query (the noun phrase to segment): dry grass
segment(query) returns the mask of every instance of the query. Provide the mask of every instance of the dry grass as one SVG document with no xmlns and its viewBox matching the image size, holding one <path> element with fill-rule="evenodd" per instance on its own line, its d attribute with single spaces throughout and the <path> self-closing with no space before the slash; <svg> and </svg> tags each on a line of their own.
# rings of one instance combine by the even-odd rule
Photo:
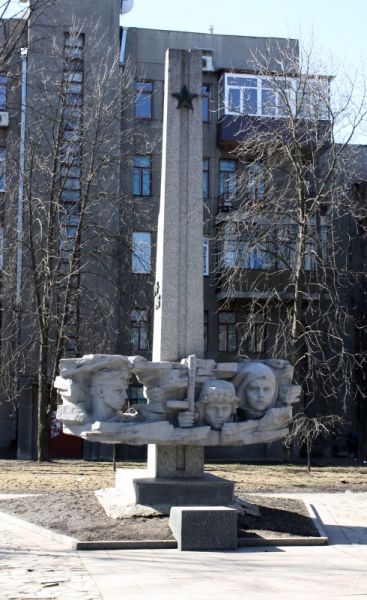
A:
<svg viewBox="0 0 367 600">
<path fill-rule="evenodd" d="M 348 466 L 315 466 L 310 474 L 304 465 L 254 465 L 232 464 L 207 464 L 206 470 L 235 482 L 238 488 L 248 492 L 265 491 L 309 491 L 313 490 L 322 491 L 344 491 L 348 489 L 355 491 L 367 491 L 367 466 L 352 465 Z M 111 463 L 100 462 L 57 460 L 40 464 L 30 461 L 0 460 L 0 491 L 4 492 L 25 491 L 83 491 L 114 486 L 114 474 Z M 118 463 L 117 468 L 129 468 L 144 467 L 143 463 L 124 462 Z"/>
</svg>

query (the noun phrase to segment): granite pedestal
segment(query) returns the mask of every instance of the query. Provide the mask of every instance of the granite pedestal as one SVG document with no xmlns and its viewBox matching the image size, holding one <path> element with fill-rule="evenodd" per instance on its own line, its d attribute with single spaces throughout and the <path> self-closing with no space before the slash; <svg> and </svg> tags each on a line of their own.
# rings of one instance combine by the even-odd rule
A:
<svg viewBox="0 0 367 600">
<path fill-rule="evenodd" d="M 220 506 L 190 506 L 184 507 L 172 507 L 170 514 L 169 524 L 173 534 L 177 542 L 179 550 L 214 550 L 233 549 L 237 548 L 237 524 L 238 518 L 236 509 Z"/>
</svg>

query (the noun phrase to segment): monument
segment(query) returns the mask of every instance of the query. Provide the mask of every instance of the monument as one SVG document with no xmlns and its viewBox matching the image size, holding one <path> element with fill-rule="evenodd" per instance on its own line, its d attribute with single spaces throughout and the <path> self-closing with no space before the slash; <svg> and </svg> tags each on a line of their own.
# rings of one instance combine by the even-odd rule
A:
<svg viewBox="0 0 367 600">
<path fill-rule="evenodd" d="M 55 385 L 63 401 L 56 415 L 63 423 L 64 432 L 80 436 L 87 440 L 107 443 L 148 444 L 148 464 L 146 470 L 117 470 L 116 488 L 98 494 L 109 515 L 120 516 L 144 509 L 171 512 L 172 530 L 180 537 L 179 546 L 183 548 L 185 532 L 199 523 L 208 523 L 205 536 L 209 539 L 215 522 L 221 531 L 223 523 L 232 523 L 226 540 L 224 533 L 207 543 L 212 547 L 233 547 L 233 502 L 233 483 L 204 473 L 204 447 L 268 443 L 285 437 L 292 412 L 292 404 L 299 400 L 300 387 L 292 384 L 293 368 L 287 361 L 275 359 L 222 363 L 204 358 L 202 249 L 203 239 L 202 174 L 202 129 L 201 106 L 202 64 L 201 51 L 168 50 L 166 59 L 161 192 L 158 230 L 154 317 L 153 358 L 151 363 L 141 356 L 89 355 L 76 359 L 62 359 Z M 128 383 L 133 374 L 143 385 L 147 404 L 129 407 L 127 400 Z"/>
</svg>

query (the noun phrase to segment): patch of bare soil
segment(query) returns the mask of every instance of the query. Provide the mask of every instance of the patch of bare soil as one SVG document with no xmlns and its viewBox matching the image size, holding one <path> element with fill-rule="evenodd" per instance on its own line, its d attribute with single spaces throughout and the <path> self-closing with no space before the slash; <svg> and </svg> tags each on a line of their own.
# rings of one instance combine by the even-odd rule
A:
<svg viewBox="0 0 367 600">
<path fill-rule="evenodd" d="M 135 517 L 114 520 L 108 517 L 91 491 L 75 491 L 71 492 L 50 492 L 18 498 L 0 499 L 0 510 L 20 517 L 33 523 L 76 538 L 82 541 L 132 540 L 173 540 L 167 517 L 155 516 L 147 518 Z M 239 537 L 261 537 L 318 536 L 303 501 L 281 498 L 248 497 L 239 493 L 240 497 L 258 505 L 260 512 L 260 517 L 248 516 L 239 516 Z"/>
</svg>

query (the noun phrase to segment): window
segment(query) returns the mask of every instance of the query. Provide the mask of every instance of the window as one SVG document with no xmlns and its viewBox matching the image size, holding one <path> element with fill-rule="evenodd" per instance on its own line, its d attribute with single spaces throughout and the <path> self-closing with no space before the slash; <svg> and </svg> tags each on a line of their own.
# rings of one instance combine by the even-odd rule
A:
<svg viewBox="0 0 367 600">
<path fill-rule="evenodd" d="M 151 196 L 151 177 L 152 173 L 151 168 L 151 156 L 145 156 L 135 155 L 133 161 L 133 196 Z"/>
<path fill-rule="evenodd" d="M 4 192 L 6 188 L 5 174 L 6 162 L 6 149 L 4 148 L 0 148 L 0 192 Z"/>
<path fill-rule="evenodd" d="M 139 384 L 131 384 L 128 389 L 128 393 L 129 403 L 132 404 L 146 404 L 147 402 L 146 398 L 144 397 L 143 390 L 143 385 Z"/>
<path fill-rule="evenodd" d="M 265 196 L 265 186 L 264 171 L 262 165 L 259 163 L 253 163 L 248 166 L 247 190 L 248 196 L 248 201 L 253 202 L 263 201 Z"/>
<path fill-rule="evenodd" d="M 237 160 L 224 159 L 219 161 L 219 193 L 221 200 L 221 208 L 226 209 L 231 209 L 233 205 L 233 201 L 235 200 L 236 190 L 236 184 Z"/>
<path fill-rule="evenodd" d="M 328 107 L 329 101 L 329 80 L 324 77 L 302 77 L 297 78 L 256 76 L 257 75 L 225 73 L 220 80 L 219 85 L 222 113 L 236 115 L 240 114 L 245 115 L 283 118 L 293 114 L 306 119 L 314 118 L 318 120 L 329 119 Z"/>
<path fill-rule="evenodd" d="M 296 258 L 298 226 L 293 223 L 285 223 L 281 225 L 252 224 L 250 230 L 240 230 L 234 223 L 226 223 L 223 233 L 221 263 L 222 268 L 260 269 L 265 270 L 272 269 L 277 270 L 294 269 Z M 322 224 L 320 228 L 320 240 L 314 223 L 307 226 L 305 242 L 304 261 L 303 266 L 306 271 L 313 271 L 317 269 L 318 261 L 327 258 L 328 225 Z"/>
<path fill-rule="evenodd" d="M 69 214 L 71 215 L 66 215 L 61 224 L 61 233 L 60 237 L 61 245 L 61 249 L 67 251 L 72 251 L 75 245 L 76 240 L 78 232 L 80 221 L 80 215 L 73 215 Z"/>
<path fill-rule="evenodd" d="M 149 335 L 148 310 L 133 310 L 131 313 L 130 330 L 130 334 L 131 348 L 132 352 L 145 351 L 149 349 Z"/>
<path fill-rule="evenodd" d="M 202 164 L 202 189 L 203 199 L 207 199 L 209 196 L 209 159 L 203 159 Z"/>
<path fill-rule="evenodd" d="M 320 227 L 320 231 L 319 235 L 315 225 L 309 225 L 307 229 L 307 235 L 305 248 L 304 267 L 306 271 L 313 271 L 317 269 L 318 262 L 327 259 L 327 247 L 329 227 L 323 223 Z"/>
<path fill-rule="evenodd" d="M 148 119 L 152 119 L 152 105 L 153 83 L 149 82 L 141 82 L 137 81 L 135 84 L 135 97 L 134 101 L 135 113 L 135 117 L 138 117 Z"/>
<path fill-rule="evenodd" d="M 247 348 L 248 352 L 253 353 L 261 353 L 265 352 L 265 324 L 264 319 L 262 315 L 254 315 L 250 323 L 249 328 L 249 332 L 247 338 Z"/>
<path fill-rule="evenodd" d="M 82 131 L 83 94 L 84 70 L 84 34 L 72 32 L 66 32 L 64 38 L 64 67 L 63 82 L 64 98 L 62 130 L 62 143 L 60 155 L 60 179 L 61 189 L 60 198 L 62 202 L 79 202 L 81 193 L 81 153 Z"/>
<path fill-rule="evenodd" d="M 0 269 L 2 269 L 4 264 L 3 249 L 4 251 L 4 231 L 3 227 L 0 227 Z"/>
<path fill-rule="evenodd" d="M 264 228 L 256 228 L 255 224 L 251 230 L 251 237 L 244 232 L 240 232 L 236 226 L 232 223 L 227 223 L 224 232 L 223 244 L 222 263 L 224 268 L 263 269 L 269 269 L 272 261 L 271 243 L 268 237 L 268 231 Z"/>
<path fill-rule="evenodd" d="M 236 336 L 236 330 L 235 313 L 231 312 L 219 312 L 219 351 L 235 352 L 237 347 Z"/>
<path fill-rule="evenodd" d="M 208 350 L 208 311 L 204 311 L 204 351 L 207 352 Z"/>
<path fill-rule="evenodd" d="M 290 80 L 279 78 L 262 77 L 251 75 L 236 75 L 226 73 L 223 77 L 220 83 L 220 87 L 225 114 L 240 114 L 258 116 L 263 116 L 282 117 L 287 116 L 287 109 L 291 104 L 294 94 Z"/>
<path fill-rule="evenodd" d="M 329 86 L 328 79 L 320 77 L 304 79 L 298 80 L 297 95 L 297 110 L 301 118 L 321 120 L 329 119 Z"/>
<path fill-rule="evenodd" d="M 206 85 L 207 86 L 202 86 L 201 91 L 202 115 L 202 121 L 207 123 L 210 122 L 210 87 Z"/>
<path fill-rule="evenodd" d="M 203 275 L 208 277 L 209 273 L 209 238 L 205 237 L 203 239 Z"/>
<path fill-rule="evenodd" d="M 133 232 L 132 237 L 132 272 L 137 273 L 150 273 L 151 269 L 151 232 Z"/>
<path fill-rule="evenodd" d="M 3 74 L 0 74 L 0 111 L 6 111 L 7 105 L 7 76 Z"/>
</svg>

